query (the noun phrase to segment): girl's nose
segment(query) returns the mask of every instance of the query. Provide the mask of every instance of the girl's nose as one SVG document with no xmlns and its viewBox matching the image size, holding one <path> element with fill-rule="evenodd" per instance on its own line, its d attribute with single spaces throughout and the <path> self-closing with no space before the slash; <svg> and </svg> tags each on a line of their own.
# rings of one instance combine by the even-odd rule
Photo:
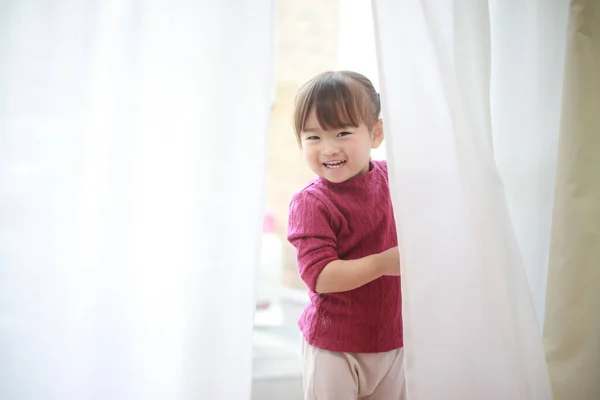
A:
<svg viewBox="0 0 600 400">
<path fill-rule="evenodd" d="M 325 144 L 322 149 L 322 154 L 326 156 L 333 156 L 337 155 L 340 151 L 339 147 L 337 146 L 333 143 L 329 144 Z"/>
</svg>

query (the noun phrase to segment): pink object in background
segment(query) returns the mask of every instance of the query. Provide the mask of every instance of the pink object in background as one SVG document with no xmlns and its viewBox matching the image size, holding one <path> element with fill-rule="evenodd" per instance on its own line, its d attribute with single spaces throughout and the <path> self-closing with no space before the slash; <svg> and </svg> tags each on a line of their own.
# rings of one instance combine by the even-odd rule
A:
<svg viewBox="0 0 600 400">
<path fill-rule="evenodd" d="M 277 326 L 283 324 L 283 312 L 280 301 L 282 287 L 283 271 L 283 250 L 282 241 L 276 233 L 277 223 L 275 215 L 271 212 L 267 210 L 263 218 L 261 252 L 257 283 L 257 292 L 255 322 L 255 326 Z"/>
<path fill-rule="evenodd" d="M 262 229 L 263 233 L 275 233 L 276 231 L 276 222 L 275 217 L 272 213 L 268 212 L 264 214 L 263 223 L 263 227 Z"/>
</svg>

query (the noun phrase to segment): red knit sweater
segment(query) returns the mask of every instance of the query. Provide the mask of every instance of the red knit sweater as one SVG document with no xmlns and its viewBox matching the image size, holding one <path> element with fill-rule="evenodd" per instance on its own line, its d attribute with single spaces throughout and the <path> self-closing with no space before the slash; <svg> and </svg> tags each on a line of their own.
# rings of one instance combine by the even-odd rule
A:
<svg viewBox="0 0 600 400">
<path fill-rule="evenodd" d="M 321 294 L 315 293 L 317 277 L 328 263 L 337 259 L 350 260 L 381 252 L 397 245 L 397 239 L 388 181 L 386 162 L 373 161 L 367 174 L 336 185 L 321 178 L 315 180 L 293 197 L 289 211 L 288 239 L 296 248 L 300 275 L 309 289 L 310 301 L 299 320 L 299 326 L 307 342 L 315 347 L 336 352 L 367 353 L 386 352 L 403 346 L 400 283 L 399 277 L 385 276 L 348 292 Z"/>
</svg>

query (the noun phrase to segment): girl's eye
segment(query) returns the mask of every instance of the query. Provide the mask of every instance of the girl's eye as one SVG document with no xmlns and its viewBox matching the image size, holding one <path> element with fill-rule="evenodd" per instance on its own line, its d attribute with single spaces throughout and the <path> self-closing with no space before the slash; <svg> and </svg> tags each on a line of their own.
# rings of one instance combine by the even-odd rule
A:
<svg viewBox="0 0 600 400">
<path fill-rule="evenodd" d="M 338 133 L 338 137 L 343 137 L 351 134 L 351 132 L 347 132 L 346 131 Z"/>
<path fill-rule="evenodd" d="M 309 136 L 311 137 L 307 137 L 306 140 L 311 141 L 317 140 L 320 138 L 316 136 Z"/>
</svg>

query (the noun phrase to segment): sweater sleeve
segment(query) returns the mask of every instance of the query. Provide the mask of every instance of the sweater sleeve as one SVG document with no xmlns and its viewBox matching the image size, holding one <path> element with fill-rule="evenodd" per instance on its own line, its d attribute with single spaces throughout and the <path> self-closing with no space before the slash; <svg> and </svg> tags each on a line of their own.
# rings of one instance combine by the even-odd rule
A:
<svg viewBox="0 0 600 400">
<path fill-rule="evenodd" d="M 300 276 L 312 292 L 316 292 L 316 284 L 318 276 L 329 263 L 338 259 L 337 250 L 337 240 L 334 230 L 331 225 L 330 213 L 321 201 L 309 193 L 301 192 L 294 196 L 290 205 L 288 227 L 288 241 L 296 248 L 298 265 Z"/>
</svg>

